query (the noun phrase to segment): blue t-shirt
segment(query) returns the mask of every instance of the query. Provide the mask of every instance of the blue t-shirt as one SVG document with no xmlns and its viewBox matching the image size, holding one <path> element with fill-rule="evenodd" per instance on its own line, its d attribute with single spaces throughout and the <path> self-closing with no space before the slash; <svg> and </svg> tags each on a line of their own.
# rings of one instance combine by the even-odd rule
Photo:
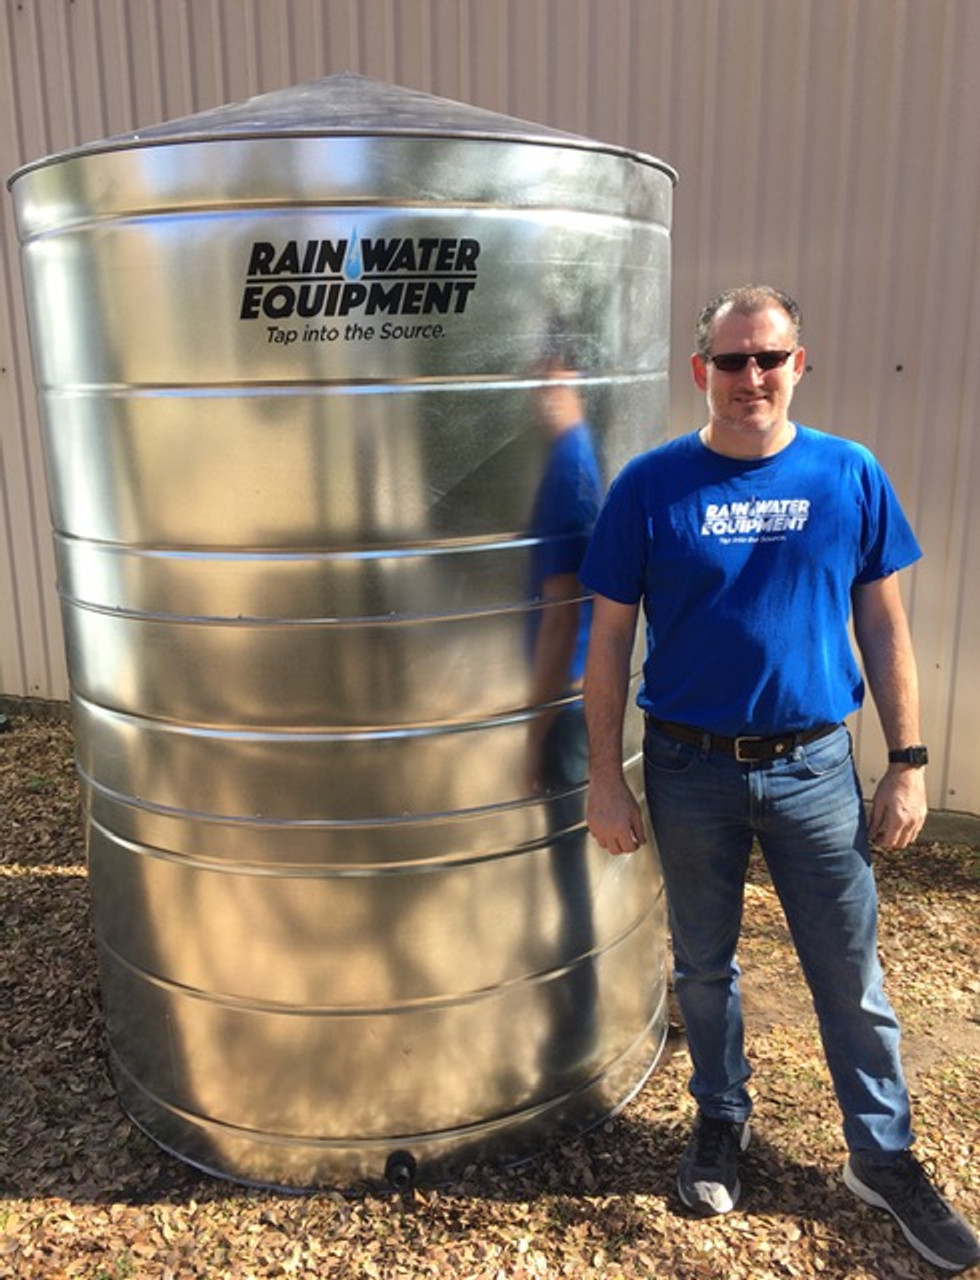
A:
<svg viewBox="0 0 980 1280">
<path fill-rule="evenodd" d="M 775 456 L 745 462 L 710 451 L 695 432 L 633 459 L 616 478 L 600 515 L 580 575 L 587 588 L 623 604 L 643 603 L 647 629 L 647 651 L 638 703 L 651 715 L 731 736 L 746 733 L 765 735 L 841 721 L 860 706 L 865 691 L 848 633 L 851 586 L 877 580 L 914 562 L 922 553 L 886 476 L 868 449 L 856 443 L 797 425 L 794 439 Z"/>
<path fill-rule="evenodd" d="M 579 572 L 599 508 L 601 496 L 599 472 L 588 426 L 580 423 L 561 434 L 551 446 L 542 478 L 537 491 L 531 523 L 532 548 L 530 593 L 533 600 L 540 599 L 545 579 L 553 576 Z M 584 671 L 591 618 L 591 600 L 585 600 L 580 610 L 577 642 L 569 677 L 572 682 L 580 680 Z"/>
</svg>

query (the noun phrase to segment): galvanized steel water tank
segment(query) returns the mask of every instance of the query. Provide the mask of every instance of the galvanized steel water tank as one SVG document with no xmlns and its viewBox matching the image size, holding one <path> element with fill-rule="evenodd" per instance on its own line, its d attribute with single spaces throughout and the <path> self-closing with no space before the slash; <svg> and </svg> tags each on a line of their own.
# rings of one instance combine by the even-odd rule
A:
<svg viewBox="0 0 980 1280">
<path fill-rule="evenodd" d="M 159 1143 L 195 1165 L 245 1181 L 302 1186 L 383 1176 L 393 1151 L 409 1151 L 423 1179 L 442 1176 L 472 1157 L 518 1158 L 558 1134 L 590 1125 L 630 1097 L 653 1065 L 665 1032 L 665 913 L 654 853 L 612 860 L 584 836 L 582 781 L 542 792 L 526 765 L 535 725 L 553 709 L 581 716 L 575 681 L 536 702 L 535 635 L 563 604 L 533 584 L 535 494 L 549 448 L 537 403 L 549 380 L 581 397 L 604 482 L 636 451 L 657 442 L 666 421 L 671 169 L 652 158 L 346 74 L 50 158 L 12 178 L 22 244 L 88 834 L 93 906 L 114 1075 L 126 1110 Z M 637 788 L 640 725 L 631 711 L 626 742 Z"/>
</svg>

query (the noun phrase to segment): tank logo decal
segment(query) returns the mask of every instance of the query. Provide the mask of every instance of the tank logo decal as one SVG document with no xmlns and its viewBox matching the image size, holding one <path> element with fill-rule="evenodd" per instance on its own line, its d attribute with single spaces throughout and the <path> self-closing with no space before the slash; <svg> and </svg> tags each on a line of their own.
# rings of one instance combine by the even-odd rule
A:
<svg viewBox="0 0 980 1280">
<path fill-rule="evenodd" d="M 445 329 L 439 324 L 365 326 L 366 317 L 432 317 L 464 314 L 477 285 L 480 242 L 470 237 L 360 237 L 355 229 L 349 238 L 252 242 L 239 314 L 241 321 L 266 320 L 267 341 L 282 343 L 340 338 L 441 337 Z M 283 327 L 281 321 L 313 321 L 320 318 L 349 320 L 344 327 L 307 324 L 304 330 Z"/>
<path fill-rule="evenodd" d="M 360 242 L 355 230 L 345 256 L 343 274 L 347 280 L 359 280 L 363 274 L 363 257 Z"/>
</svg>

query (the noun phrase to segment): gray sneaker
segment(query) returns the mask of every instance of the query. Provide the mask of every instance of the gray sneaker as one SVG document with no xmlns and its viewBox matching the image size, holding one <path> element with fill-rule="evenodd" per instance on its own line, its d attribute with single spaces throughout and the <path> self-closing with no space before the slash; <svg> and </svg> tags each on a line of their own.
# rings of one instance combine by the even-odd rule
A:
<svg viewBox="0 0 980 1280">
<path fill-rule="evenodd" d="M 980 1261 L 980 1242 L 968 1223 L 936 1190 L 919 1162 L 906 1150 L 897 1159 L 884 1165 L 875 1165 L 851 1153 L 845 1165 L 844 1180 L 849 1189 L 867 1203 L 890 1212 L 912 1246 L 933 1265 L 951 1271 L 959 1271 Z"/>
<path fill-rule="evenodd" d="M 741 1191 L 738 1167 L 739 1157 L 749 1144 L 750 1132 L 747 1122 L 738 1123 L 711 1118 L 699 1113 L 694 1130 L 679 1164 L 677 1184 L 680 1198 L 687 1207 L 707 1216 L 730 1212 L 735 1207 Z"/>
</svg>

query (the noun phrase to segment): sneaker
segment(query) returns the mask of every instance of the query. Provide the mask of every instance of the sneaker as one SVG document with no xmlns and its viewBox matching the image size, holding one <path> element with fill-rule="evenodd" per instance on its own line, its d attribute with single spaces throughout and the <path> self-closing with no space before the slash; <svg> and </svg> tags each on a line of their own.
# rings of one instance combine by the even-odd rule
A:
<svg viewBox="0 0 980 1280">
<path fill-rule="evenodd" d="M 680 1162 L 677 1182 L 680 1198 L 687 1207 L 705 1215 L 715 1215 L 731 1211 L 737 1202 L 741 1189 L 738 1174 L 738 1158 L 749 1144 L 750 1132 L 748 1124 L 715 1119 L 699 1113 L 695 1128 Z"/>
<path fill-rule="evenodd" d="M 890 1212 L 912 1246 L 933 1265 L 956 1272 L 980 1261 L 980 1242 L 968 1223 L 940 1194 L 932 1184 L 922 1165 L 906 1150 L 897 1159 L 885 1165 L 873 1165 L 853 1154 L 849 1156 L 844 1169 L 844 1180 L 849 1189 L 867 1203 Z"/>
</svg>

